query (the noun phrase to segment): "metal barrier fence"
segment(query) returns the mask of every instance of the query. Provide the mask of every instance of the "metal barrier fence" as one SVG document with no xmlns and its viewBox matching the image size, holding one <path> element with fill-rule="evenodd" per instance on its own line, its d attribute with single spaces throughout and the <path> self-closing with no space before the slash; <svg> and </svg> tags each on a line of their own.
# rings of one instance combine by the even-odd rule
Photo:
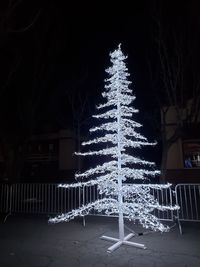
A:
<svg viewBox="0 0 200 267">
<path fill-rule="evenodd" d="M 176 198 L 176 203 L 180 206 L 180 210 L 177 213 L 177 217 L 179 225 L 180 233 L 182 233 L 181 221 L 185 221 L 200 222 L 200 184 L 179 184 L 175 186 Z"/>
<path fill-rule="evenodd" d="M 64 188 L 58 187 L 58 184 L 43 184 L 39 183 L 25 184 L 19 184 L 10 185 L 4 184 L 0 184 L 0 213 L 7 213 L 11 214 L 14 213 L 37 214 L 54 214 L 65 213 L 88 203 L 102 198 L 97 189 L 97 186 L 93 186 L 80 188 Z M 153 214 L 161 220 L 170 221 L 174 220 L 174 214 L 176 215 L 179 225 L 180 233 L 182 233 L 181 221 L 185 221 L 200 222 L 200 184 L 178 184 L 175 188 L 175 202 L 173 198 L 173 191 L 169 188 L 159 190 L 157 189 L 152 189 L 152 193 L 161 205 L 171 205 L 175 203 L 180 206 L 180 210 L 174 212 L 169 210 L 165 211 L 154 210 Z M 97 213 L 93 212 L 91 215 L 107 216 L 103 213 Z"/>
<path fill-rule="evenodd" d="M 13 184 L 11 192 L 12 195 L 11 200 L 11 208 L 10 213 L 45 214 L 52 214 L 65 213 L 71 210 L 79 207 L 83 202 L 83 193 L 81 188 L 64 188 L 58 187 L 58 184 L 43 184 L 38 183 L 34 184 Z"/>
<path fill-rule="evenodd" d="M 171 189 L 171 188 L 156 189 L 154 188 L 152 189 L 151 190 L 151 194 L 155 197 L 153 198 L 157 199 L 160 204 L 166 206 L 172 206 L 173 202 L 173 193 Z M 173 221 L 175 216 L 174 217 L 174 212 L 171 210 L 159 211 L 161 210 L 154 209 L 152 213 L 154 215 L 161 220 L 166 221 Z M 90 214 L 92 215 L 101 216 L 108 216 L 103 212 L 99 213 L 94 211 Z M 93 191 L 97 194 L 96 200 L 97 199 L 101 199 L 103 196 L 99 194 L 97 189 Z M 113 215 L 112 217 L 117 217 L 117 215 Z M 90 186 L 87 190 L 91 190 Z M 86 190 L 86 196 L 88 195 Z M 125 217 L 126 219 L 126 216 Z"/>
<path fill-rule="evenodd" d="M 9 206 L 10 200 L 9 202 L 10 198 L 9 200 L 10 196 L 10 192 L 9 185 L 5 184 L 0 184 L 0 213 L 7 213 L 9 210 Z"/>
<path fill-rule="evenodd" d="M 98 191 L 96 186 L 92 186 L 80 188 L 66 188 L 58 187 L 58 184 L 43 184 L 39 183 L 25 184 L 18 183 L 20 184 L 14 184 L 8 188 L 8 185 L 0 185 L 0 189 L 2 192 L 0 200 L 0 212 L 18 213 L 33 214 L 53 214 L 66 213 L 71 210 L 79 207 L 83 205 L 94 201 L 103 197 Z M 170 188 L 158 190 L 153 188 L 151 193 L 158 199 L 159 203 L 163 205 L 172 205 L 172 192 Z M 166 220 L 173 221 L 173 211 L 168 210 L 164 211 L 154 210 L 153 214 L 161 220 Z M 91 215 L 107 216 L 103 213 L 97 213 L 93 212 Z"/>
</svg>

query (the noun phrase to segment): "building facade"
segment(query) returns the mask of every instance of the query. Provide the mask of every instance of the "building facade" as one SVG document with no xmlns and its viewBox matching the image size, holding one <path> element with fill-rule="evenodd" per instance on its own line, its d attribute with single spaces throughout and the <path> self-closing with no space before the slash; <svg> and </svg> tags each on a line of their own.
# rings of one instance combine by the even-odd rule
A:
<svg viewBox="0 0 200 267">
<path fill-rule="evenodd" d="M 182 124 L 180 125 L 177 111 L 176 107 L 171 106 L 165 109 L 165 118 L 161 115 L 161 120 L 163 132 L 163 152 L 165 148 L 167 150 L 166 157 L 166 173 L 165 180 L 171 182 L 175 184 L 180 183 L 200 183 L 200 116 L 198 116 L 196 121 L 192 120 L 188 122 L 187 117 L 188 108 L 184 108 L 179 115 L 183 116 L 181 119 Z M 172 141 L 167 143 L 170 139 Z"/>
<path fill-rule="evenodd" d="M 23 167 L 21 172 L 20 179 L 19 177 L 16 182 L 68 182 L 74 179 L 74 174 L 78 169 L 78 160 L 74 153 L 76 150 L 76 144 L 77 140 L 73 132 L 69 130 L 61 130 L 55 133 L 41 134 L 32 136 L 29 141 L 27 147 L 24 157 Z M 4 167 L 5 163 L 2 156 L 2 154 L 0 158 L 1 168 L 1 174 L 2 174 Z M 6 181 L 6 174 L 0 176 L 2 180 Z"/>
</svg>

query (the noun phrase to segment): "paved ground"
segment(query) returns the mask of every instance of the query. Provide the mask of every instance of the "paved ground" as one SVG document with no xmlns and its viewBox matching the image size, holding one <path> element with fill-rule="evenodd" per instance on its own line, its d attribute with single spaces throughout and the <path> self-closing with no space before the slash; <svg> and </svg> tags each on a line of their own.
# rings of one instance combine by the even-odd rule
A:
<svg viewBox="0 0 200 267">
<path fill-rule="evenodd" d="M 149 267 L 153 266 L 162 267 L 168 266 L 173 267 L 200 267 L 200 223 L 193 224 L 185 223 L 183 227 L 184 234 L 180 235 L 177 227 L 173 227 L 169 233 L 162 234 L 158 233 L 148 233 L 142 232 L 142 229 L 129 222 L 126 225 L 137 233 L 143 233 L 143 235 L 136 235 L 131 241 L 144 243 L 148 248 L 145 250 L 124 245 L 111 254 L 106 252 L 111 243 L 100 239 L 100 235 L 108 235 L 117 237 L 117 220 L 112 218 L 98 217 L 87 217 L 85 227 L 82 226 L 82 220 L 77 219 L 68 223 L 64 223 L 53 225 L 48 225 L 46 217 L 24 217 L 10 216 L 4 224 L 1 218 L 0 227 L 0 267 L 97 267 L 141 267 L 145 266 Z"/>
</svg>

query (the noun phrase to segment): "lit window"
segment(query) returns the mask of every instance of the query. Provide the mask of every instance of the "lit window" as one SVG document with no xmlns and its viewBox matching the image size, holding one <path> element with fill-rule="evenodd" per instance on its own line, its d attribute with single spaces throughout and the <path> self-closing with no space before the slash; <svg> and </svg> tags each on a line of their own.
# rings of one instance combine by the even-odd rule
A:
<svg viewBox="0 0 200 267">
<path fill-rule="evenodd" d="M 189 168 L 199 168 L 200 166 L 200 141 L 185 141 L 183 144 L 183 151 L 184 163 L 184 167 Z"/>
</svg>

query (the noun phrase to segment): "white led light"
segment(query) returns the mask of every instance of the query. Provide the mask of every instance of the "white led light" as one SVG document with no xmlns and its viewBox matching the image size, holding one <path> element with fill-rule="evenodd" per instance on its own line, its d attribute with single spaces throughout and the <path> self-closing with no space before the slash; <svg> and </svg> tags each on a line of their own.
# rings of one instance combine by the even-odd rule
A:
<svg viewBox="0 0 200 267">
<path fill-rule="evenodd" d="M 150 176 L 157 176 L 160 172 L 154 169 L 155 165 L 154 162 L 150 162 L 140 158 L 133 152 L 145 146 L 154 146 L 156 142 L 148 142 L 147 138 L 137 131 L 142 125 L 134 120 L 133 116 L 138 111 L 131 105 L 136 97 L 132 95 L 132 91 L 128 86 L 132 83 L 128 80 L 129 74 L 125 62 L 126 56 L 122 53 L 120 45 L 117 50 L 110 54 L 112 66 L 106 70 L 109 76 L 105 81 L 105 90 L 102 95 L 106 102 L 97 106 L 97 114 L 93 116 L 100 124 L 90 129 L 91 135 L 94 131 L 98 136 L 82 144 L 86 149 L 93 144 L 102 144 L 104 148 L 79 153 L 75 153 L 79 156 L 87 156 L 110 155 L 110 161 L 105 162 L 76 175 L 76 178 L 83 181 L 74 184 L 60 185 L 60 187 L 70 188 L 97 185 L 98 189 L 102 195 L 103 199 L 92 202 L 68 213 L 60 215 L 49 220 L 54 223 L 64 221 L 68 221 L 77 216 L 82 216 L 89 213 L 93 209 L 100 212 L 104 211 L 107 215 L 118 214 L 119 218 L 119 240 L 124 240 L 124 226 L 123 217 L 125 216 L 132 220 L 136 220 L 140 222 L 143 227 L 162 232 L 170 230 L 168 226 L 164 226 L 152 213 L 153 209 L 164 210 L 173 210 L 179 208 L 176 206 L 161 206 L 151 193 L 151 189 L 156 189 L 161 190 L 165 188 L 169 188 L 171 184 L 134 184 L 135 181 L 141 180 L 145 181 Z M 129 185 L 124 183 L 127 179 L 132 180 L 133 184 Z M 108 145 L 105 149 L 105 143 Z M 133 149 L 128 151 L 127 148 Z M 127 244 L 128 241 L 123 241 Z"/>
</svg>

